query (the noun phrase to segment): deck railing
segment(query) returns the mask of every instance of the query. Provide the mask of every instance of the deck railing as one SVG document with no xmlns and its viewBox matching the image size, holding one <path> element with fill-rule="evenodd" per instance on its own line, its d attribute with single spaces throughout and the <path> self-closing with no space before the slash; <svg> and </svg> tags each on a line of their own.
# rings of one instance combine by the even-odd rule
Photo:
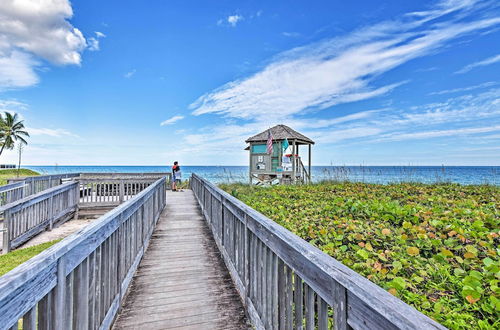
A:
<svg viewBox="0 0 500 330">
<path fill-rule="evenodd" d="M 157 221 L 166 203 L 165 194 L 166 177 L 158 180 L 136 196 L 106 214 L 99 219 L 16 268 L 0 278 L 0 329 L 88 329 L 109 329 L 113 321 L 135 271 L 144 253 Z"/>
<path fill-rule="evenodd" d="M 20 199 L 24 197 L 24 191 L 26 186 L 24 182 L 14 182 L 16 183 L 11 183 L 6 185 L 0 186 L 0 206 L 3 205 L 13 202 Z"/>
<path fill-rule="evenodd" d="M 3 216 L 3 240 L 2 253 L 6 253 L 28 241 L 30 238 L 47 229 L 52 229 L 54 224 L 65 221 L 72 217 L 78 206 L 78 182 L 69 182 L 26 197 L 0 207 L 0 212 Z"/>
<path fill-rule="evenodd" d="M 88 207 L 101 206 L 112 206 L 117 205 L 131 198 L 139 193 L 155 182 L 159 178 L 140 178 L 117 179 L 104 177 L 102 178 L 79 178 L 78 180 L 80 184 L 80 205 Z"/>
<path fill-rule="evenodd" d="M 443 326 L 424 315 L 365 278 L 261 214 L 202 178 L 193 173 L 190 183 L 223 257 L 252 322 L 257 329 L 372 329 L 445 329 Z"/>
<path fill-rule="evenodd" d="M 59 185 L 64 182 L 80 176 L 80 173 L 69 173 L 67 174 L 59 174 L 51 175 L 35 176 L 27 177 L 13 178 L 8 180 L 9 184 L 18 183 L 16 184 L 24 183 L 24 190 L 23 195 L 21 198 L 38 193 L 42 191 Z M 12 200 L 8 202 L 12 202 L 16 200 Z"/>
</svg>

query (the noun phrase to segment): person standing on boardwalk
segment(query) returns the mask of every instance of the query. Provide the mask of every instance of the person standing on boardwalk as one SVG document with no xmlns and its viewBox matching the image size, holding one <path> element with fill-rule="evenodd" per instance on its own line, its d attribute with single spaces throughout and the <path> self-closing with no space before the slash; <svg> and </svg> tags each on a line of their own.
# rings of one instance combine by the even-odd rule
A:
<svg viewBox="0 0 500 330">
<path fill-rule="evenodd" d="M 175 161 L 173 166 L 172 167 L 172 191 L 177 191 L 177 185 L 181 183 L 181 179 L 182 175 L 180 167 L 177 161 Z"/>
</svg>

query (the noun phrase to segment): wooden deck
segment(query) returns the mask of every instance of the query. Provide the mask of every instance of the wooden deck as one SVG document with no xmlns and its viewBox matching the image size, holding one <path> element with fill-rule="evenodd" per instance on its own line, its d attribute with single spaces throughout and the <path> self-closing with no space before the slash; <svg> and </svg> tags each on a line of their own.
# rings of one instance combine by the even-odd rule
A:
<svg viewBox="0 0 500 330">
<path fill-rule="evenodd" d="M 161 216 L 144 257 L 135 275 L 131 286 L 114 325 L 113 329 L 244 329 L 251 328 L 247 322 L 243 306 L 214 241 L 191 190 L 186 190 L 182 192 L 167 192 L 167 205 Z"/>
</svg>

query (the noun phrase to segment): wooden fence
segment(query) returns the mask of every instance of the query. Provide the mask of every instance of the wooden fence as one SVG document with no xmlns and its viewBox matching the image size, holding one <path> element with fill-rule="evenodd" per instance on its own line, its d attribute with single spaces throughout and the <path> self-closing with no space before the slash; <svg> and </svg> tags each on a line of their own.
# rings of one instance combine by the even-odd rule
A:
<svg viewBox="0 0 500 330">
<path fill-rule="evenodd" d="M 6 185 L 0 186 L 0 206 L 3 205 L 13 202 L 20 199 L 24 197 L 25 186 L 26 186 L 24 182 L 14 182 L 16 183 L 11 183 Z"/>
<path fill-rule="evenodd" d="M 135 271 L 145 251 L 157 221 L 166 203 L 165 194 L 166 177 L 158 180 L 133 198 L 122 204 L 96 221 L 21 265 L 0 278 L 0 329 L 106 329 L 110 328 Z"/>
<path fill-rule="evenodd" d="M 445 329 L 444 327 L 393 296 L 383 289 L 277 224 L 207 181 L 193 174 L 190 183 L 243 302 L 253 324 L 258 329 L 376 329 Z"/>
<path fill-rule="evenodd" d="M 68 220 L 76 212 L 78 205 L 78 182 L 70 182 L 45 190 L 41 192 L 18 200 L 0 207 L 0 214 L 3 214 L 3 240 L 2 253 L 6 253 L 28 241 L 30 238 L 47 229 L 52 229 L 54 224 Z"/>
</svg>

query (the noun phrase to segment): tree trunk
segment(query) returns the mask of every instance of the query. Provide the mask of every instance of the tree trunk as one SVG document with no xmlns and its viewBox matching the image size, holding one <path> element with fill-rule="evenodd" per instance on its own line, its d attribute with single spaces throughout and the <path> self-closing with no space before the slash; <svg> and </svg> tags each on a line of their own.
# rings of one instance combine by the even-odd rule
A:
<svg viewBox="0 0 500 330">
<path fill-rule="evenodd" d="M 0 155 L 1 155 L 5 147 L 5 143 L 4 143 L 1 148 L 0 151 Z"/>
</svg>

